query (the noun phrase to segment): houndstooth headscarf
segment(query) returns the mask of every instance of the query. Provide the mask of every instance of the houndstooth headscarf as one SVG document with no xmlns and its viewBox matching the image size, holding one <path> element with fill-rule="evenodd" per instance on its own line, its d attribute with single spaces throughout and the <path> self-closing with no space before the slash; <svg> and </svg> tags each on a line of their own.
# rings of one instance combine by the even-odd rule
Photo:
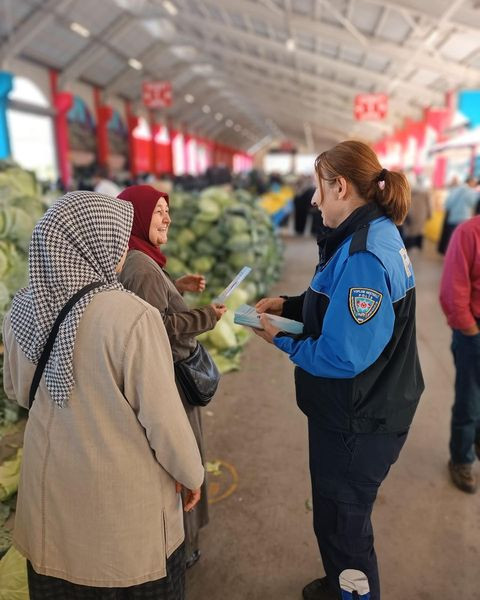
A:
<svg viewBox="0 0 480 600">
<path fill-rule="evenodd" d="M 75 293 L 90 283 L 100 281 L 106 284 L 89 292 L 76 303 L 61 325 L 44 373 L 49 394 L 58 406 L 65 406 L 74 385 L 73 370 L 73 352 L 78 325 L 85 309 L 95 294 L 107 290 L 124 290 L 123 286 L 118 282 L 115 269 L 127 247 L 133 220 L 133 209 L 130 203 L 92 192 L 72 192 L 60 197 L 35 226 L 29 251 L 29 285 L 16 294 L 12 302 L 11 321 L 14 335 L 22 350 L 30 361 L 37 364 L 52 327 L 61 309 Z"/>
</svg>

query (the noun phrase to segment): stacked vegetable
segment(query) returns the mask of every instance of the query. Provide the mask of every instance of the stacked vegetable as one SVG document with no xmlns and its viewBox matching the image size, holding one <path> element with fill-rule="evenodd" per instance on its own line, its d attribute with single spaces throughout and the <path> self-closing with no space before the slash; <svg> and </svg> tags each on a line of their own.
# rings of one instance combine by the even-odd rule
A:
<svg viewBox="0 0 480 600">
<path fill-rule="evenodd" d="M 20 168 L 12 162 L 0 162 L 0 323 L 10 305 L 11 299 L 18 289 L 26 285 L 28 277 L 28 248 L 33 228 L 36 222 L 42 215 L 46 208 L 40 196 L 37 183 L 33 174 Z M 2 377 L 3 367 L 3 357 L 0 351 L 0 425 L 5 422 L 14 421 L 18 418 L 18 408 L 7 400 L 4 394 Z"/>
<path fill-rule="evenodd" d="M 246 190 L 231 191 L 227 188 L 211 187 L 198 194 L 173 192 L 170 204 L 172 220 L 166 252 L 169 258 L 167 268 L 174 278 L 190 272 L 203 274 L 207 280 L 207 290 L 200 296 L 186 295 L 187 302 L 192 306 L 208 305 L 217 296 L 244 266 L 250 266 L 253 270 L 244 283 L 231 296 L 226 303 L 229 310 L 213 331 L 204 334 L 198 338 L 209 349 L 222 373 L 238 368 L 241 349 L 250 335 L 246 329 L 233 323 L 233 311 L 240 305 L 266 295 L 271 285 L 279 278 L 282 261 L 282 245 L 275 233 L 269 215 Z"/>
</svg>

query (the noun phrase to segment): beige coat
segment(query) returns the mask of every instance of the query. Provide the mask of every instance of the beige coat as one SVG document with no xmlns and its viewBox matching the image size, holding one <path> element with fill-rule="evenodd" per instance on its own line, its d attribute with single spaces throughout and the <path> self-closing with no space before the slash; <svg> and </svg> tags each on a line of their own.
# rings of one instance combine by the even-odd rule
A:
<svg viewBox="0 0 480 600">
<path fill-rule="evenodd" d="M 174 479 L 191 489 L 201 487 L 204 472 L 196 443 L 176 389 L 170 348 L 164 325 L 157 310 L 133 295 L 114 290 L 97 294 L 86 309 L 78 328 L 73 359 L 75 386 L 67 406 L 62 409 L 53 404 L 42 379 L 25 431 L 24 453 L 13 543 L 31 562 L 36 572 L 89 586 L 104 587 L 128 587 L 166 576 L 166 559 L 184 540 L 182 510 Z M 8 315 L 4 322 L 5 365 L 4 384 L 7 395 L 26 407 L 34 368 L 16 343 Z"/>
</svg>

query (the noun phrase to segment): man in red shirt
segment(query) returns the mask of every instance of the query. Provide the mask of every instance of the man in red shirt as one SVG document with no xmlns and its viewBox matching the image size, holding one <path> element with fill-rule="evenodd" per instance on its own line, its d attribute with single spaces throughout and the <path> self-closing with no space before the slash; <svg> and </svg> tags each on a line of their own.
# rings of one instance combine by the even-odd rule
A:
<svg viewBox="0 0 480 600">
<path fill-rule="evenodd" d="M 449 468 L 452 480 L 457 487 L 466 492 L 473 493 L 477 490 L 477 481 L 472 469 L 476 454 L 480 460 L 480 273 L 480 215 L 470 219 L 457 227 L 448 246 L 441 283 L 440 301 L 449 325 L 453 329 L 452 350 L 456 369 L 455 388 L 455 397 L 452 413 Z"/>
</svg>

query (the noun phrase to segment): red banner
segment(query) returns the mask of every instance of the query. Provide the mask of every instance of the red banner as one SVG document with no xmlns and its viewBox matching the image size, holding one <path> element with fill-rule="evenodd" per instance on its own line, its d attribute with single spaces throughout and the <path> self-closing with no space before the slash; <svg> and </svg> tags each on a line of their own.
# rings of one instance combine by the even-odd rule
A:
<svg viewBox="0 0 480 600">
<path fill-rule="evenodd" d="M 386 117 L 388 109 L 388 98 L 386 94 L 375 93 L 373 94 L 359 94 L 355 97 L 354 114 L 356 120 L 381 120 Z"/>
<path fill-rule="evenodd" d="M 142 96 L 144 105 L 152 109 L 170 107 L 172 104 L 172 89 L 170 81 L 156 81 L 154 82 L 144 82 L 143 85 Z"/>
</svg>

